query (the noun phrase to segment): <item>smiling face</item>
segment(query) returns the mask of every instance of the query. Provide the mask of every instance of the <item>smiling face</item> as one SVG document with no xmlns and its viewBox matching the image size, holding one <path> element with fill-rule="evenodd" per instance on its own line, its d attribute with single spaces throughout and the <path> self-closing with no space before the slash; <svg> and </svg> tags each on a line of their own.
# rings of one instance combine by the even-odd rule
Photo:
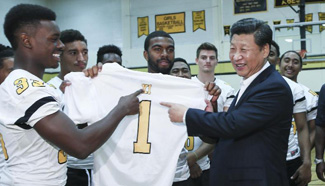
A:
<svg viewBox="0 0 325 186">
<path fill-rule="evenodd" d="M 234 34 L 232 38 L 231 43 L 229 55 L 229 57 L 232 63 L 234 69 L 236 70 L 237 74 L 245 79 L 249 78 L 251 76 L 260 70 L 264 65 L 266 61 L 266 59 L 269 53 L 269 45 L 267 44 L 262 47 L 259 47 L 255 42 L 254 35 L 252 34 L 239 34 L 241 35 Z"/>
<path fill-rule="evenodd" d="M 50 21 L 42 20 L 41 22 L 40 20 L 40 25 L 36 28 L 35 33 L 30 36 L 29 39 L 30 45 L 31 45 L 34 58 L 34 62 L 41 66 L 43 68 L 57 68 L 60 61 L 60 56 L 64 47 L 64 44 L 60 41 L 59 36 L 60 38 L 60 32 L 59 28 L 55 22 L 56 21 Z"/>
<path fill-rule="evenodd" d="M 214 71 L 218 61 L 217 62 L 216 52 L 212 50 L 201 50 L 198 58 L 196 58 L 196 63 L 199 67 L 199 71 L 205 73 L 214 73 Z"/>
<path fill-rule="evenodd" d="M 170 68 L 172 67 L 175 54 L 174 51 L 174 43 L 172 39 L 167 37 L 155 37 L 150 40 L 149 44 L 148 51 L 144 51 L 144 56 L 148 63 L 148 72 L 154 73 L 158 73 L 169 74 Z"/>
<path fill-rule="evenodd" d="M 302 68 L 302 63 L 299 56 L 296 53 L 292 52 L 288 52 L 284 54 L 280 62 L 280 73 L 284 76 L 296 82 L 297 82 L 297 77 Z"/>
</svg>

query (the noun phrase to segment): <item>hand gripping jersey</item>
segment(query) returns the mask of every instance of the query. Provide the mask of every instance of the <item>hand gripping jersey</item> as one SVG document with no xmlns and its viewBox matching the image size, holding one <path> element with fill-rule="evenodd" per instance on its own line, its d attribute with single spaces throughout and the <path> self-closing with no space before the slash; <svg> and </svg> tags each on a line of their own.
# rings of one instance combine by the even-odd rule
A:
<svg viewBox="0 0 325 186">
<path fill-rule="evenodd" d="M 172 123 L 169 118 L 167 107 L 161 106 L 159 102 L 174 102 L 197 108 L 202 109 L 206 106 L 203 99 L 205 94 L 202 85 L 187 79 L 159 74 L 153 74 L 129 70 L 122 67 L 115 63 L 113 64 L 105 64 L 102 71 L 97 77 L 92 79 L 84 77 L 83 73 L 69 73 L 65 78 L 73 83 L 65 90 L 65 98 L 66 102 L 65 111 L 76 123 L 92 123 L 104 117 L 117 104 L 120 97 L 132 93 L 141 88 L 146 91 L 138 96 L 140 102 L 140 114 L 127 116 L 122 120 L 113 134 L 105 144 L 94 153 L 94 184 L 97 186 L 111 185 L 142 186 L 146 185 L 159 186 L 166 186 L 172 184 L 176 168 L 176 164 L 182 148 L 184 147 L 184 142 L 187 137 L 186 128 L 183 123 Z"/>
<path fill-rule="evenodd" d="M 222 80 L 218 79 L 220 78 L 215 77 L 215 84 L 221 89 L 221 93 L 217 101 L 218 101 L 218 112 L 223 112 L 224 107 L 229 107 L 231 104 L 235 96 L 234 93 L 235 95 L 234 89 L 227 83 Z M 189 136 L 185 144 L 186 149 L 190 152 L 196 151 L 201 145 L 202 144 L 202 140 L 198 137 L 194 136 Z M 210 161 L 207 155 L 197 161 L 198 164 L 202 170 L 206 170 L 210 168 Z M 191 80 L 202 83 L 196 76 L 191 78 L 193 79 Z"/>
<path fill-rule="evenodd" d="M 67 166 L 70 168 L 79 169 L 93 169 L 93 154 L 91 154 L 85 159 L 79 159 L 69 155 L 68 156 Z M 62 91 L 59 88 L 63 81 L 57 76 L 55 76 L 55 77 L 48 81 L 47 83 L 51 86 L 55 87 L 58 93 L 61 97 L 60 96 L 61 100 L 62 110 L 64 110 L 64 95 Z M 78 124 L 77 122 L 76 124 Z"/>
<path fill-rule="evenodd" d="M 0 87 L 0 132 L 2 136 L 1 141 L 4 152 L 6 163 L 2 170 L 2 174 L 0 178 L 0 186 L 12 185 L 17 186 L 54 186 L 65 185 L 66 179 L 66 156 L 64 152 L 54 147 L 42 138 L 33 128 L 36 123 L 43 118 L 60 110 L 59 101 L 59 97 L 54 88 L 49 86 L 40 79 L 32 74 L 24 70 L 13 70 Z"/>
<path fill-rule="evenodd" d="M 306 99 L 304 93 L 304 91 L 300 85 L 290 79 L 283 76 L 284 80 L 285 79 L 289 86 L 293 95 L 293 99 L 294 105 L 293 110 L 293 114 L 297 113 L 306 112 Z M 297 135 L 296 125 L 293 117 L 292 119 L 292 123 L 289 135 L 288 146 L 287 158 L 286 159 L 287 161 L 292 160 L 300 156 L 300 150 Z"/>
</svg>

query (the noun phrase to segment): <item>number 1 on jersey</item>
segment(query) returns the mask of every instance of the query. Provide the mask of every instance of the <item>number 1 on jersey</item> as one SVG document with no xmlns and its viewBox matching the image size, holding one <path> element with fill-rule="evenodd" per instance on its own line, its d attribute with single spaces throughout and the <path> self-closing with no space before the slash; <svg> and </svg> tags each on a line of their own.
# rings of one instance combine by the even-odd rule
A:
<svg viewBox="0 0 325 186">
<path fill-rule="evenodd" d="M 151 144 L 148 140 L 149 129 L 150 113 L 151 101 L 146 100 L 142 100 L 139 105 L 140 109 L 138 121 L 138 125 L 137 138 L 135 143 L 134 141 L 134 153 L 139 153 L 150 154 Z"/>
</svg>

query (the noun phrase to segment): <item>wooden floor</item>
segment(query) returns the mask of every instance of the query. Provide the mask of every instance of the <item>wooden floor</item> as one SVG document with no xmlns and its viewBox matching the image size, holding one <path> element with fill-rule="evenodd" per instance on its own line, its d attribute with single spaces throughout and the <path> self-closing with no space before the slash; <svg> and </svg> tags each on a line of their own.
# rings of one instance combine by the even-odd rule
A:
<svg viewBox="0 0 325 186">
<path fill-rule="evenodd" d="M 314 161 L 315 155 L 315 150 L 313 149 L 312 153 L 311 151 L 312 167 L 312 179 L 310 183 L 307 185 L 312 186 L 325 186 L 325 182 L 323 182 L 317 178 L 316 171 L 315 173 L 316 166 L 313 161 Z"/>
</svg>

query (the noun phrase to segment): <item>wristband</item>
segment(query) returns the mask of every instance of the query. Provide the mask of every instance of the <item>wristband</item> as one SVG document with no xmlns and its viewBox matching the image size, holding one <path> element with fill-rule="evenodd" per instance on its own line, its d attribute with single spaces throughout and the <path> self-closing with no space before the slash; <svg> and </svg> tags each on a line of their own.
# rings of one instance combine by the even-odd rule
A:
<svg viewBox="0 0 325 186">
<path fill-rule="evenodd" d="M 324 162 L 324 160 L 323 159 L 319 159 L 315 158 L 314 162 L 316 165 Z"/>
</svg>

